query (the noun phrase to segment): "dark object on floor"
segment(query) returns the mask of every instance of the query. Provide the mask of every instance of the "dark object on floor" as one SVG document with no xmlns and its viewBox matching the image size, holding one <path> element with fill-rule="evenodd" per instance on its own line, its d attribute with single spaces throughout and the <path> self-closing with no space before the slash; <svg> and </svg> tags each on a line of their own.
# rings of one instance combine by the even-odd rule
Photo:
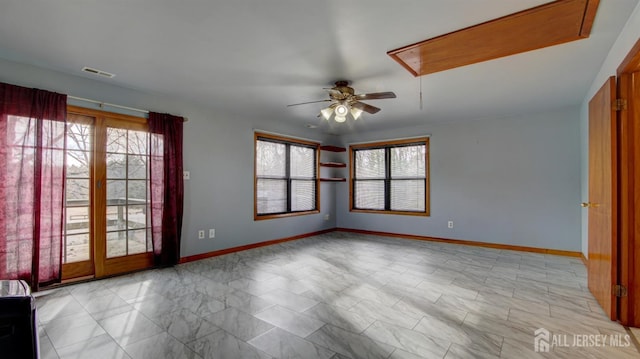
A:
<svg viewBox="0 0 640 359">
<path fill-rule="evenodd" d="M 8 359 L 20 359 L 39 358 L 38 337 L 35 300 L 31 295 L 31 289 L 25 281 L 13 280 L 0 280 L 0 357 Z"/>
</svg>

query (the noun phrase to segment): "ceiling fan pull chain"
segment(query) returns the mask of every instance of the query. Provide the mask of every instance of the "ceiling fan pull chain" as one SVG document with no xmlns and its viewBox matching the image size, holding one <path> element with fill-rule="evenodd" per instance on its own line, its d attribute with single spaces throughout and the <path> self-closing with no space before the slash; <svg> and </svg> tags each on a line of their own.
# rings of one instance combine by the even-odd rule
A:
<svg viewBox="0 0 640 359">
<path fill-rule="evenodd" d="M 422 112 L 423 108 L 423 99 L 422 82 L 422 76 L 419 76 L 419 108 Z"/>
</svg>

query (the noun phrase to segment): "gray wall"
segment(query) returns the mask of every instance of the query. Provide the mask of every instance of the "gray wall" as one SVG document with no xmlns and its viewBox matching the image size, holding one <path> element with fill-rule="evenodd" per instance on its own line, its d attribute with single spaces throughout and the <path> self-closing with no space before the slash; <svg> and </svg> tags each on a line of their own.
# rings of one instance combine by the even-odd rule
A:
<svg viewBox="0 0 640 359">
<path fill-rule="evenodd" d="M 432 134 L 430 142 L 431 162 L 431 217 L 424 217 L 354 213 L 348 212 L 348 184 L 342 184 L 337 189 L 337 227 L 350 228 L 524 246 L 575 251 L 580 250 L 580 172 L 580 132 L 578 107 L 554 112 L 500 119 L 462 121 L 448 124 L 430 124 L 415 128 L 399 129 L 382 133 L 371 133 L 343 136 L 343 144 Z M 454 229 L 447 229 L 448 220 L 454 221 Z"/>
<path fill-rule="evenodd" d="M 122 105 L 185 116 L 190 120 L 185 125 L 184 168 L 191 172 L 191 180 L 185 182 L 185 214 L 183 232 L 182 255 L 186 256 L 327 229 L 341 227 L 565 250 L 580 250 L 580 193 L 579 110 L 571 109 L 529 116 L 425 125 L 417 128 L 397 129 L 383 133 L 368 133 L 337 138 L 283 126 L 279 122 L 266 119 L 249 119 L 217 112 L 214 103 L 209 107 L 173 99 L 159 94 L 142 92 L 16 63 L 0 60 L 0 81 L 26 86 L 41 88 Z M 348 183 L 321 183 L 321 214 L 262 221 L 253 221 L 253 129 L 309 138 L 334 144 L 387 139 L 431 133 L 431 217 L 422 217 L 349 213 L 348 208 Z M 197 230 L 216 228 L 216 239 L 197 240 Z M 448 220 L 454 220 L 454 229 L 445 227 Z M 325 213 L 330 215 L 330 220 L 324 220 Z"/>
<path fill-rule="evenodd" d="M 586 95 L 580 108 L 581 140 L 581 202 L 589 202 L 588 187 L 589 183 L 588 178 L 588 126 L 588 103 L 593 96 L 604 83 L 609 76 L 615 76 L 618 67 L 635 44 L 640 38 L 640 4 L 638 4 L 631 15 L 606 58 Z M 588 258 L 588 210 L 583 210 L 581 218 L 582 228 L 582 236 L 581 245 L 583 254 Z"/>
<path fill-rule="evenodd" d="M 271 121 L 263 118 L 247 119 L 228 114 L 217 113 L 214 109 L 165 97 L 159 94 L 147 93 L 110 85 L 80 77 L 72 76 L 31 66 L 0 60 L 0 81 L 28 87 L 35 87 L 116 104 L 185 116 L 188 120 L 184 127 L 184 169 L 191 171 L 191 179 L 185 182 L 185 192 L 183 236 L 181 255 L 185 256 L 302 234 L 335 227 L 334 183 L 321 183 L 321 213 L 275 220 L 253 221 L 253 130 L 258 129 L 314 139 L 323 143 L 332 139 L 310 132 L 306 133 L 281 126 L 278 121 Z M 216 239 L 197 239 L 197 230 L 216 228 Z M 330 219 L 325 222 L 323 214 L 330 214 Z"/>
</svg>

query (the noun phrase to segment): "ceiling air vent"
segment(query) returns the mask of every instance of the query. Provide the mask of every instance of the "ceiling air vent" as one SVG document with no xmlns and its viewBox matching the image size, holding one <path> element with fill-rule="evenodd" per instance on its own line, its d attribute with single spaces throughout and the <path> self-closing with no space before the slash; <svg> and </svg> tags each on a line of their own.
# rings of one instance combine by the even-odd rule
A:
<svg viewBox="0 0 640 359">
<path fill-rule="evenodd" d="M 112 78 L 116 75 L 111 73 L 100 70 L 93 68 L 87 67 L 83 67 L 82 71 L 93 74 L 99 76 L 110 78 Z"/>
</svg>

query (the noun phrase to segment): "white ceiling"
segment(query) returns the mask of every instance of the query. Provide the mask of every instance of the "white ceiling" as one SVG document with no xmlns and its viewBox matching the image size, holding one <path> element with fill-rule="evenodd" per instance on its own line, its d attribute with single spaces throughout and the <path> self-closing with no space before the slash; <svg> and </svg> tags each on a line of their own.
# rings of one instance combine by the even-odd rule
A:
<svg viewBox="0 0 640 359">
<path fill-rule="evenodd" d="M 161 93 L 213 107 L 217 110 L 248 118 L 277 118 L 299 127 L 315 123 L 320 131 L 337 133 L 411 126 L 428 121 L 447 121 L 516 115 L 579 105 L 605 57 L 639 0 L 601 0 L 590 38 L 530 52 L 416 78 L 385 54 L 390 50 L 548 2 L 544 0 L 350 0 L 184 0 L 83 0 L 0 0 L 0 57 L 77 75 L 95 78 L 80 71 L 86 65 L 116 74 L 115 78 L 97 80 L 145 91 Z M 394 91 L 399 98 L 368 102 L 383 109 L 376 115 L 365 115 L 354 124 L 330 124 L 315 117 L 323 103 L 286 108 L 287 104 L 329 98 L 324 89 L 340 79 L 350 80 L 357 93 Z M 419 99 L 420 79 L 423 93 L 422 110 Z"/>
</svg>

